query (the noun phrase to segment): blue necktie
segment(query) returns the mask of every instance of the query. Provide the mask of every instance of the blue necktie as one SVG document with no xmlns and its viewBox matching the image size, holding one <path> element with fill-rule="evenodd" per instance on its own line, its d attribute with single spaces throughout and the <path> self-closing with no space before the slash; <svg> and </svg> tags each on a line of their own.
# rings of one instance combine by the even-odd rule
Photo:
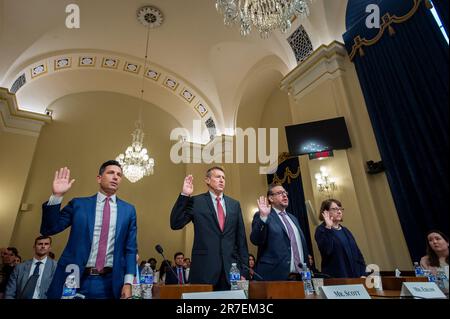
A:
<svg viewBox="0 0 450 319">
<path fill-rule="evenodd" d="M 40 273 L 40 265 L 44 263 L 39 261 L 35 263 L 35 267 L 33 273 L 29 278 L 21 294 L 18 299 L 32 299 L 34 294 L 34 293 Z"/>
</svg>

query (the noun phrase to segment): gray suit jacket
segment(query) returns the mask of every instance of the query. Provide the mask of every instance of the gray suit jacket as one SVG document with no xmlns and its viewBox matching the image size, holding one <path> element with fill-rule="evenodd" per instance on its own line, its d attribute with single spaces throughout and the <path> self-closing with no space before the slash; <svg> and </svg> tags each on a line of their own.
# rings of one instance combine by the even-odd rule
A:
<svg viewBox="0 0 450 319">
<path fill-rule="evenodd" d="M 16 266 L 15 267 L 13 273 L 12 273 L 7 285 L 5 295 L 5 299 L 16 299 L 20 294 L 24 288 L 30 276 L 30 271 L 33 263 L 33 259 L 30 259 Z M 48 257 L 43 270 L 40 286 L 39 299 L 47 299 L 46 294 L 53 277 L 54 273 L 56 269 L 57 262 L 52 259 Z"/>
</svg>

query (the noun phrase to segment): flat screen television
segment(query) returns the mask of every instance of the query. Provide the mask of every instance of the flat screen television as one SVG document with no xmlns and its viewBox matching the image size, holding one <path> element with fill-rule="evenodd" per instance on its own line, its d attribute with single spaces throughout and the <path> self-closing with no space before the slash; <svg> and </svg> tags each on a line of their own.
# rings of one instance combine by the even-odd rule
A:
<svg viewBox="0 0 450 319">
<path fill-rule="evenodd" d="M 339 117 L 330 119 L 306 123 L 288 126 L 285 127 L 288 146 L 290 154 L 295 156 L 333 150 L 346 149 L 352 147 L 344 117 Z"/>
</svg>

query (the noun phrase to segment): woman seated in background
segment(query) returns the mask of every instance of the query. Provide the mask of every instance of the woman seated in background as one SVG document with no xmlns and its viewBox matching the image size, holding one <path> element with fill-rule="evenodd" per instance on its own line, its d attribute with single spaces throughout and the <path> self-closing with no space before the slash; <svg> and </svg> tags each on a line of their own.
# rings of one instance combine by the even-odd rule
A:
<svg viewBox="0 0 450 319">
<path fill-rule="evenodd" d="M 163 260 L 163 261 L 160 266 L 158 274 L 159 279 L 159 283 L 164 284 L 165 284 L 166 273 L 169 271 L 171 271 L 170 268 L 172 267 L 171 262 L 170 260 Z"/>
<path fill-rule="evenodd" d="M 445 266 L 449 266 L 448 260 L 449 256 L 449 239 L 445 234 L 440 231 L 436 230 L 432 230 L 427 233 L 427 249 L 426 251 L 427 255 L 421 258 L 420 264 L 423 269 L 430 270 L 433 274 L 437 273 L 438 268 L 444 268 Z"/>
<path fill-rule="evenodd" d="M 319 219 L 324 222 L 316 228 L 315 238 L 322 257 L 321 268 L 321 272 L 335 278 L 357 278 L 365 275 L 366 265 L 362 254 L 351 232 L 346 227 L 342 226 L 344 209 L 340 201 L 333 199 L 326 199 L 321 205 Z"/>
<path fill-rule="evenodd" d="M 254 270 L 256 261 L 254 255 L 250 254 L 249 255 L 249 262 L 248 260 L 249 268 L 249 280 L 253 280 L 254 278 Z"/>
</svg>

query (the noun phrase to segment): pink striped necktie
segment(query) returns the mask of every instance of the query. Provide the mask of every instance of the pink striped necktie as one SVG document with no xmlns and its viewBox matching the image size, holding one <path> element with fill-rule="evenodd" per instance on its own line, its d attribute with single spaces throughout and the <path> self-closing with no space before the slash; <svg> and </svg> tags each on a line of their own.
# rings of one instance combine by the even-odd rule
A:
<svg viewBox="0 0 450 319">
<path fill-rule="evenodd" d="M 110 197 L 106 197 L 104 206 L 103 211 L 102 223 L 100 237 L 99 241 L 98 248 L 96 263 L 95 267 L 99 271 L 103 270 L 105 265 L 108 239 L 110 220 Z"/>
</svg>

